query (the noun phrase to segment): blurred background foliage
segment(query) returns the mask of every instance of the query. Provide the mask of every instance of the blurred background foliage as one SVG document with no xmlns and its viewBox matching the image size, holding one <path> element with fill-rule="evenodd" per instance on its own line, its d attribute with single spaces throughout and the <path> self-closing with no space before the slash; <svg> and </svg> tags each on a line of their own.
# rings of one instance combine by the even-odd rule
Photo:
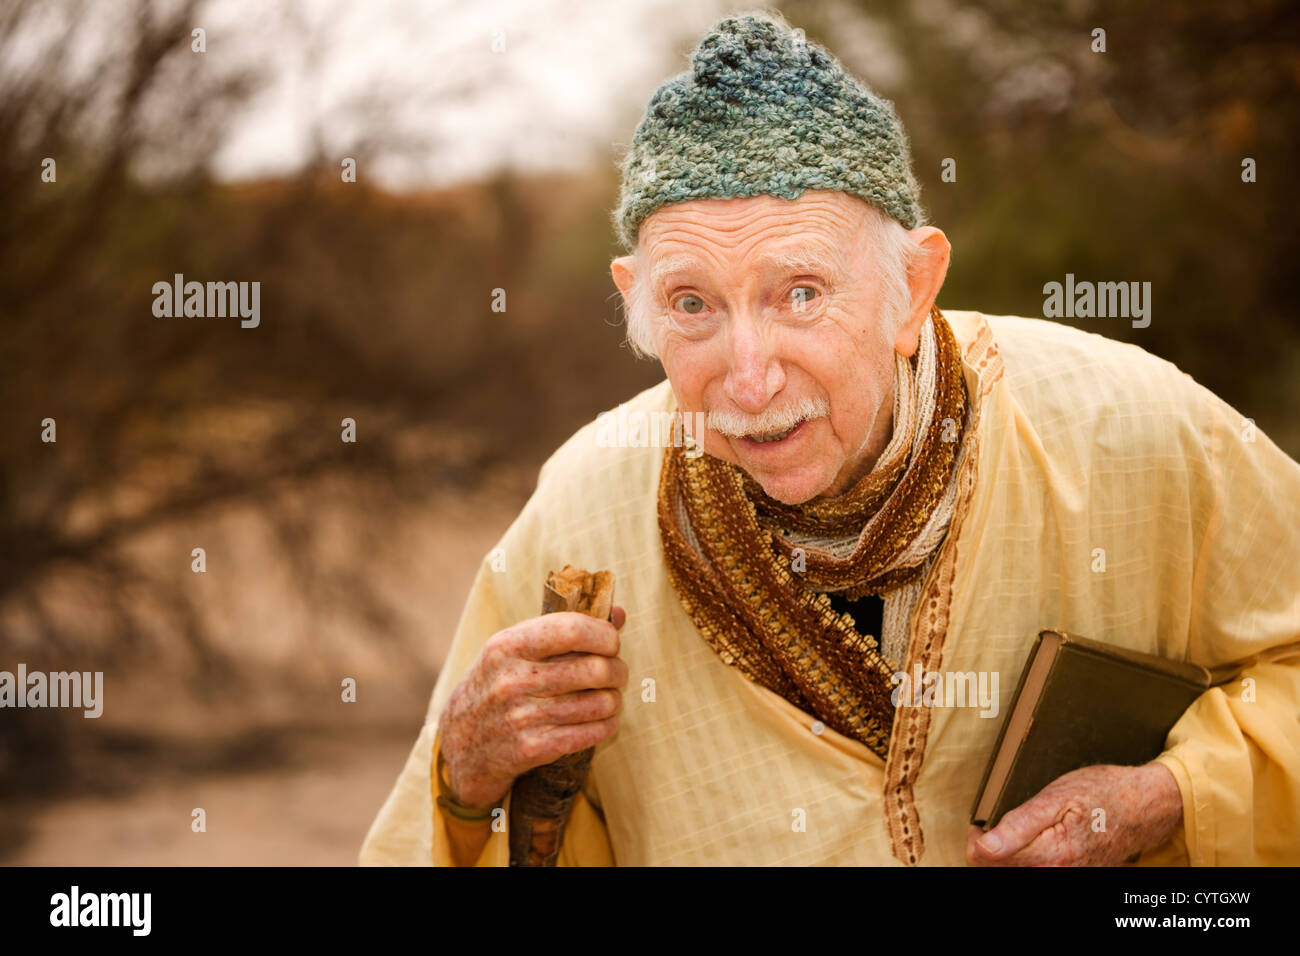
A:
<svg viewBox="0 0 1300 956">
<path fill-rule="evenodd" d="M 0 713 L 0 856 L 24 847 L 41 799 L 69 792 L 130 791 L 169 768 L 179 776 L 292 763 L 284 734 L 376 727 L 398 755 L 410 744 L 473 571 L 527 496 L 541 461 L 581 424 L 662 378 L 659 366 L 630 357 L 607 263 L 617 252 L 608 217 L 618 198 L 617 162 L 653 86 L 681 68 L 700 34 L 662 2 L 648 13 L 670 49 L 650 85 L 620 104 L 583 169 L 532 173 L 505 166 L 441 188 L 383 189 L 367 175 L 373 161 L 405 154 L 438 164 L 438 142 L 412 141 L 387 120 L 394 105 L 372 92 L 312 130 L 310 154 L 288 175 L 231 181 L 214 176 L 212 158 L 244 104 L 269 82 L 263 63 L 191 53 L 191 28 L 220 4 L 127 0 L 113 4 L 0 1 L 0 515 L 0 668 L 105 670 L 108 699 L 102 722 L 32 711 Z M 1251 418 L 1294 458 L 1300 455 L 1300 312 L 1295 285 L 1300 7 L 1280 0 L 1026 3 L 988 0 L 881 3 L 791 1 L 779 10 L 895 103 L 909 133 L 929 221 L 946 231 L 955 251 L 940 306 L 1041 317 L 1044 283 L 1065 278 L 1152 282 L 1152 324 L 1143 330 L 1116 319 L 1074 320 L 1082 328 L 1134 343 L 1172 361 Z M 155 318 L 151 286 L 178 273 L 189 279 L 262 282 L 261 327 L 244 330 L 235 319 Z M 310 35 L 291 2 L 242 27 Z M 362 675 L 357 706 L 339 705 L 340 678 Z M 379 765 L 371 788 L 381 799 L 401 763 Z M 575 4 L 555 3 L 541 12 L 561 30 Z M 486 55 L 488 37 L 466 31 L 463 55 Z M 341 182 L 340 157 L 357 159 L 358 183 Z M 206 547 L 209 571 L 191 573 L 191 548 Z M 341 835 L 339 854 L 351 860 L 362 833 Z M 357 420 L 358 443 L 340 442 L 342 418 Z M 40 442 L 42 419 L 57 420 L 57 444 Z M 1258 182 L 1242 183 L 1242 158 L 1256 159 Z M 57 182 L 41 182 L 43 158 L 57 160 Z M 956 183 L 939 179 L 944 159 L 956 160 Z M 1094 28 L 1106 29 L 1106 53 L 1092 52 Z M 494 289 L 506 290 L 507 311 L 491 310 Z M 379 802 L 361 804 L 362 831 Z"/>
</svg>

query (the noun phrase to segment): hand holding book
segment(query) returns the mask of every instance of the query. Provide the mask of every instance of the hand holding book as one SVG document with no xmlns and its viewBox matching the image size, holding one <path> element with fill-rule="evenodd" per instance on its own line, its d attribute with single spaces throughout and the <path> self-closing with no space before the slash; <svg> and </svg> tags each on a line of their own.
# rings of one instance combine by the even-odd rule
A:
<svg viewBox="0 0 1300 956">
<path fill-rule="evenodd" d="M 1182 821 L 1182 793 L 1170 769 L 1157 762 L 1169 732 L 1187 708 L 1206 690 L 1240 670 L 1236 665 L 1216 672 L 1190 662 L 1174 661 L 1050 629 L 1043 630 L 1028 658 L 975 801 L 966 847 L 967 862 L 978 865 L 1114 865 L 1130 861 L 1167 841 Z"/>
<path fill-rule="evenodd" d="M 1026 802 L 1004 814 L 997 826 L 987 832 L 974 824 L 968 830 L 966 856 L 971 865 L 1016 866 L 1119 865 L 1165 842 L 1182 821 L 1182 798 L 1173 774 L 1162 764 L 1153 762 L 1142 766 L 1092 765 L 1062 775 Z"/>
</svg>

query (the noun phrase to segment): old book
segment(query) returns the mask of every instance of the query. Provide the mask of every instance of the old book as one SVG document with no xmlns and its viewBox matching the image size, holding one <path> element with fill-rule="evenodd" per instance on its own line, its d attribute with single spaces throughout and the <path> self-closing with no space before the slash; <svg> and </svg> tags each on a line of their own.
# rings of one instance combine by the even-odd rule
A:
<svg viewBox="0 0 1300 956">
<path fill-rule="evenodd" d="M 1231 677 L 1238 668 L 1214 671 L 1195 664 L 1170 660 L 1049 629 L 1041 631 L 1023 670 L 1015 694 L 981 782 L 972 813 L 972 823 L 990 830 L 1004 814 L 1025 802 L 1058 777 L 1073 770 L 1096 764 L 1142 766 L 1162 753 L 1169 730 L 1203 691 Z"/>
</svg>

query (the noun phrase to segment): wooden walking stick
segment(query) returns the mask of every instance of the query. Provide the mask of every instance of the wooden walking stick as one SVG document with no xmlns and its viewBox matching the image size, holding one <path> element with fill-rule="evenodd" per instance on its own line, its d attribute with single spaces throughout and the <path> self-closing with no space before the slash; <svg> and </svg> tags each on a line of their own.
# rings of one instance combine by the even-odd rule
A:
<svg viewBox="0 0 1300 956">
<path fill-rule="evenodd" d="M 512 786 L 509 836 L 510 866 L 555 866 L 572 806 L 586 779 L 594 747 L 564 756 L 549 764 L 535 768 L 520 776 Z M 574 611 L 605 620 L 610 620 L 613 606 L 613 574 L 608 571 L 587 572 L 567 565 L 560 572 L 549 573 L 544 590 L 542 613 Z"/>
</svg>

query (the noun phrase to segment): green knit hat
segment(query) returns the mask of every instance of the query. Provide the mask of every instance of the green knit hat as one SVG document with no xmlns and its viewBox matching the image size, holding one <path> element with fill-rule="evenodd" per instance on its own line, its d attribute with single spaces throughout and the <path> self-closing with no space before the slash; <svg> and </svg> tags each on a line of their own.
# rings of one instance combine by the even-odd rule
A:
<svg viewBox="0 0 1300 956">
<path fill-rule="evenodd" d="M 722 19 L 694 50 L 690 69 L 668 80 L 654 93 L 623 162 L 621 202 L 614 216 L 619 240 L 629 252 L 634 248 L 641 223 L 660 206 L 697 199 L 748 197 L 763 194 L 794 200 L 807 189 L 837 190 L 859 196 L 910 229 L 921 223 L 919 188 L 912 172 L 907 138 L 892 105 L 851 76 L 831 54 L 776 19 L 747 15 Z"/>
</svg>

